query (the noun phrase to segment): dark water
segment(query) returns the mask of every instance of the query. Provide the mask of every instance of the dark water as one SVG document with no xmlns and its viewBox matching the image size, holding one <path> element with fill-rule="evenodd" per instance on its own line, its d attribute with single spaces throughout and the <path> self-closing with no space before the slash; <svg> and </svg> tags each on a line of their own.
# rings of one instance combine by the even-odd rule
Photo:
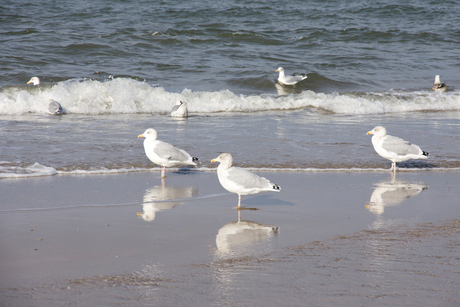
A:
<svg viewBox="0 0 460 307">
<path fill-rule="evenodd" d="M 292 1 L 282 5 L 277 1 L 211 1 L 189 2 L 140 1 L 133 3 L 123 1 L 57 2 L 30 1 L 26 3 L 7 1 L 0 5 L 3 15 L 0 22 L 2 48 L 0 86 L 24 84 L 35 74 L 50 83 L 75 78 L 93 78 L 104 81 L 108 76 L 125 76 L 161 86 L 170 91 L 180 91 L 186 88 L 203 91 L 230 89 L 236 93 L 272 93 L 276 67 L 282 66 L 290 73 L 307 73 L 310 79 L 301 87 L 318 92 L 345 91 L 385 91 L 391 89 L 428 89 L 438 73 L 453 86 L 458 80 L 457 72 L 459 68 L 457 46 L 460 41 L 459 18 L 456 1 L 378 1 L 374 2 L 362 1 L 345 2 L 337 1 Z"/>
</svg>

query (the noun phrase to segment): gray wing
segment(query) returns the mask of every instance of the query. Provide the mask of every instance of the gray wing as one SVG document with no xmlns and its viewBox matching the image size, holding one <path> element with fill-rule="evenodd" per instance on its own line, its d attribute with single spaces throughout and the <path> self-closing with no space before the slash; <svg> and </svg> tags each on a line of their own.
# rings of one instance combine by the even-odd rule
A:
<svg viewBox="0 0 460 307">
<path fill-rule="evenodd" d="M 286 81 L 291 82 L 298 82 L 303 80 L 303 77 L 301 76 L 286 76 Z"/>
<path fill-rule="evenodd" d="M 402 155 L 413 154 L 415 155 L 422 154 L 420 147 L 416 145 L 406 141 L 398 137 L 387 135 L 383 140 L 382 144 L 382 148 L 390 152 L 397 153 L 395 154 Z"/>
<path fill-rule="evenodd" d="M 181 105 L 174 105 L 171 112 L 177 111 Z"/>
<path fill-rule="evenodd" d="M 172 145 L 168 143 L 164 142 L 160 142 L 155 146 L 154 151 L 154 153 L 158 155 L 159 157 L 173 161 L 187 162 L 187 161 L 191 159 L 189 154 L 183 150 L 179 149 Z"/>
<path fill-rule="evenodd" d="M 269 180 L 263 177 L 258 176 L 255 174 L 246 170 L 237 167 L 233 167 L 229 170 L 227 178 L 237 184 L 249 189 L 256 188 L 260 188 L 260 189 L 273 187 Z"/>
</svg>

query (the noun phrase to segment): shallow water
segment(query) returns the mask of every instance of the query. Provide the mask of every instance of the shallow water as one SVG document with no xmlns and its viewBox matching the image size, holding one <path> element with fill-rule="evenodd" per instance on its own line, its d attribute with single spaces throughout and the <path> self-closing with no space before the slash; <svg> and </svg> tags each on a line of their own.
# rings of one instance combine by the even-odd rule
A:
<svg viewBox="0 0 460 307">
<path fill-rule="evenodd" d="M 4 181 L 0 189 L 6 204 L 0 214 L 2 235 L 0 244 L 6 248 L 0 250 L 2 276 L 9 276 L 0 282 L 0 289 L 5 302 L 11 306 L 47 304 L 51 306 L 82 304 L 142 306 L 152 304 L 168 306 L 181 305 L 185 300 L 189 306 L 217 305 L 252 306 L 262 305 L 273 306 L 281 305 L 302 306 L 307 302 L 319 306 L 379 304 L 384 306 L 423 305 L 456 306 L 458 302 L 459 227 L 458 214 L 458 179 L 455 172 L 402 172 L 393 179 L 389 173 L 318 173 L 266 172 L 258 173 L 281 185 L 283 191 L 243 197 L 240 221 L 236 209 L 237 197 L 221 188 L 213 172 L 172 172 L 162 185 L 157 173 L 144 173 L 81 176 L 65 175 Z"/>
<path fill-rule="evenodd" d="M 73 115 L 59 116 L 26 114 L 13 116 L 2 116 L 1 145 L 1 177 L 5 178 L 42 175 L 52 175 L 58 173 L 101 173 L 143 171 L 158 167 L 154 165 L 146 158 L 141 139 L 137 138 L 146 128 L 153 127 L 158 131 L 159 139 L 174 144 L 200 159 L 199 170 L 212 170 L 216 167 L 209 161 L 222 152 L 232 152 L 236 166 L 258 169 L 322 171 L 326 170 L 357 171 L 377 171 L 388 170 L 391 162 L 378 156 L 372 147 L 371 137 L 365 134 L 376 125 L 385 125 L 389 133 L 411 141 L 430 153 L 429 159 L 421 161 L 412 160 L 397 164 L 401 170 L 457 170 L 460 166 L 457 151 L 460 145 L 458 134 L 459 125 L 458 112 L 393 114 L 358 116 L 349 116 L 325 113 L 306 109 L 287 112 L 239 113 L 208 115 L 194 115 L 185 120 L 178 120 L 162 115 Z"/>
</svg>

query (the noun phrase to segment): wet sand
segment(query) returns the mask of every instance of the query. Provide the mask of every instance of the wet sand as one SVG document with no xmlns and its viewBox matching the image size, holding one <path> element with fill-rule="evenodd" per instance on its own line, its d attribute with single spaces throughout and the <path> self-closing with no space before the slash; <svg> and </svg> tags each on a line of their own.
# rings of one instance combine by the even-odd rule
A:
<svg viewBox="0 0 460 307">
<path fill-rule="evenodd" d="M 389 172 L 272 172 L 258 173 L 283 187 L 281 192 L 243 196 L 242 203 L 246 210 L 236 211 L 237 196 L 226 191 L 219 184 L 216 173 L 199 171 L 169 172 L 163 186 L 158 171 L 148 172 L 107 175 L 60 175 L 38 178 L 2 180 L 0 186 L 1 203 L 0 212 L 0 288 L 1 306 L 235 306 L 338 306 L 458 306 L 460 283 L 460 179 L 457 172 L 423 171 L 397 173 L 394 181 Z"/>
</svg>

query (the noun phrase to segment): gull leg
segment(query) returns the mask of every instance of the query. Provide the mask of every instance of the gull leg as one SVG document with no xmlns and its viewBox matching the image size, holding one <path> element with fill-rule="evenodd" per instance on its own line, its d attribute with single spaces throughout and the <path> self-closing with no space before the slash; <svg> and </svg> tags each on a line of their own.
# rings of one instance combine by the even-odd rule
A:
<svg viewBox="0 0 460 307">
<path fill-rule="evenodd" d="M 238 204 L 237 208 L 240 209 L 241 208 L 240 203 L 241 205 L 241 196 L 242 195 L 238 194 Z"/>
<path fill-rule="evenodd" d="M 161 178 L 165 178 L 165 166 L 163 166 L 161 173 Z"/>
</svg>

